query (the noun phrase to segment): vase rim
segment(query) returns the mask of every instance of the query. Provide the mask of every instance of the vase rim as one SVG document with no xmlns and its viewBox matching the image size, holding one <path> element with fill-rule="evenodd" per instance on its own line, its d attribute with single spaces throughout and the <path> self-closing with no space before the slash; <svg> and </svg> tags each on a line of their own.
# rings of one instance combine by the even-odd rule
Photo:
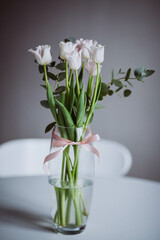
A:
<svg viewBox="0 0 160 240">
<path fill-rule="evenodd" d="M 60 128 L 71 129 L 84 129 L 85 127 L 84 126 L 82 127 L 75 127 L 77 126 L 69 127 L 63 126 L 56 124 L 55 123 L 54 129 L 56 127 Z M 86 126 L 86 129 L 91 127 L 90 126 L 89 124 L 88 126 Z"/>
</svg>

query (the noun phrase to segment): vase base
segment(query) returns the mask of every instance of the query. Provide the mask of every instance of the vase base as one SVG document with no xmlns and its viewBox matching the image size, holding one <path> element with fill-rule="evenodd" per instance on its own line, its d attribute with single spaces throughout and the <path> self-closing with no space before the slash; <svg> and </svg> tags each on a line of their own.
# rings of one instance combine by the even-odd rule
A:
<svg viewBox="0 0 160 240">
<path fill-rule="evenodd" d="M 78 234 L 84 231 L 84 230 L 86 226 L 86 225 L 81 226 L 77 226 L 70 224 L 69 224 L 65 227 L 60 226 L 56 224 L 54 224 L 54 230 L 58 233 L 60 233 L 66 235 L 71 235 Z"/>
</svg>

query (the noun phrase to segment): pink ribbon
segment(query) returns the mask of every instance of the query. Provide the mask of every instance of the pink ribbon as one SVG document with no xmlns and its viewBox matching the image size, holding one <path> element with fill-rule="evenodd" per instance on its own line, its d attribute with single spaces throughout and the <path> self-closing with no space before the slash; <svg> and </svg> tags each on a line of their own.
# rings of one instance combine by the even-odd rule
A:
<svg viewBox="0 0 160 240">
<path fill-rule="evenodd" d="M 98 150 L 91 145 L 90 144 L 92 143 L 100 140 L 100 138 L 98 134 L 92 135 L 90 130 L 88 134 L 81 142 L 74 142 L 67 139 L 61 137 L 57 135 L 53 132 L 52 134 L 52 138 L 55 140 L 52 144 L 52 146 L 57 148 L 60 147 L 64 147 L 54 152 L 47 155 L 43 163 L 43 166 L 46 173 L 49 174 L 50 172 L 47 166 L 46 165 L 47 162 L 57 157 L 67 146 L 72 145 L 76 145 L 81 146 L 85 149 L 89 151 L 94 153 L 98 158 L 99 161 L 100 157 Z"/>
</svg>

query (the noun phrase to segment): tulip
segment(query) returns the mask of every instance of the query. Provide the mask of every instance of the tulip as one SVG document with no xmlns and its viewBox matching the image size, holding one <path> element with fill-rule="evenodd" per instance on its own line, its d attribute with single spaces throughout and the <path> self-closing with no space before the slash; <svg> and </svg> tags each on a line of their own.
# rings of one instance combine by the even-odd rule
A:
<svg viewBox="0 0 160 240">
<path fill-rule="evenodd" d="M 38 64 L 42 65 L 46 65 L 52 62 L 52 58 L 50 50 L 51 50 L 51 47 L 48 45 L 41 45 L 37 47 L 36 46 L 36 50 L 30 49 L 28 51 L 34 54 L 35 58 L 38 63 Z"/>
<path fill-rule="evenodd" d="M 75 49 L 70 55 L 66 55 L 66 59 L 68 62 L 70 69 L 74 70 L 78 70 L 81 66 L 82 61 L 81 60 L 81 56 L 82 50 L 78 51 L 78 49 Z"/>
<path fill-rule="evenodd" d="M 83 60 L 87 60 L 90 59 L 90 50 L 92 46 L 96 46 L 97 45 L 97 41 L 89 40 L 83 40 L 81 37 L 81 39 L 76 41 L 78 50 L 81 50 L 82 48 L 82 58 Z"/>
<path fill-rule="evenodd" d="M 92 58 L 95 63 L 100 64 L 104 61 L 104 46 L 100 45 L 99 43 L 97 46 L 92 46 L 90 51 Z"/>
<path fill-rule="evenodd" d="M 75 44 L 71 42 L 65 42 L 67 43 L 63 42 L 61 42 L 59 43 L 60 53 L 60 58 L 64 60 L 67 60 L 66 56 L 71 54 L 75 49 L 77 45 L 78 44 Z"/>
<path fill-rule="evenodd" d="M 97 64 L 96 63 L 92 61 L 89 61 L 85 63 L 85 67 L 87 71 L 90 76 L 96 76 L 97 74 Z M 101 69 L 101 64 L 100 67 Z"/>
</svg>

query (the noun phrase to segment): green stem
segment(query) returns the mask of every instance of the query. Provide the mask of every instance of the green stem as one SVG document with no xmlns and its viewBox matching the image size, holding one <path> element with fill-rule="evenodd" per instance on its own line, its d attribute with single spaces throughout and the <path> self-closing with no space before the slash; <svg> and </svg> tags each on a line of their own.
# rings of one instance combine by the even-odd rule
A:
<svg viewBox="0 0 160 240">
<path fill-rule="evenodd" d="M 72 76 L 72 69 L 70 69 L 69 77 L 68 82 L 69 87 L 70 85 L 70 84 Z"/>
<path fill-rule="evenodd" d="M 68 82 L 68 63 L 69 62 L 65 61 L 66 73 L 66 87 L 67 93 L 69 91 Z"/>
<path fill-rule="evenodd" d="M 47 85 L 48 83 L 48 79 L 47 72 L 46 65 L 42 65 L 44 66 L 44 71 L 45 81 Z"/>
<path fill-rule="evenodd" d="M 71 209 L 72 197 L 72 193 L 70 188 L 69 187 L 69 192 L 67 205 L 66 212 L 66 224 L 69 224 L 70 218 Z"/>
<path fill-rule="evenodd" d="M 62 189 L 61 187 L 60 192 L 60 199 L 61 213 L 61 224 L 64 228 L 65 224 L 65 189 Z"/>
<path fill-rule="evenodd" d="M 75 70 L 76 81 L 77 87 L 77 93 L 79 97 L 80 94 L 80 90 L 79 83 L 77 70 Z"/>
<path fill-rule="evenodd" d="M 94 110 L 95 102 L 97 94 L 98 87 L 99 81 L 99 64 L 97 64 L 97 74 L 95 86 L 94 92 L 91 105 L 87 118 L 84 126 L 84 131 L 82 135 L 83 136 L 87 126 L 88 126 L 90 119 Z"/>
</svg>

